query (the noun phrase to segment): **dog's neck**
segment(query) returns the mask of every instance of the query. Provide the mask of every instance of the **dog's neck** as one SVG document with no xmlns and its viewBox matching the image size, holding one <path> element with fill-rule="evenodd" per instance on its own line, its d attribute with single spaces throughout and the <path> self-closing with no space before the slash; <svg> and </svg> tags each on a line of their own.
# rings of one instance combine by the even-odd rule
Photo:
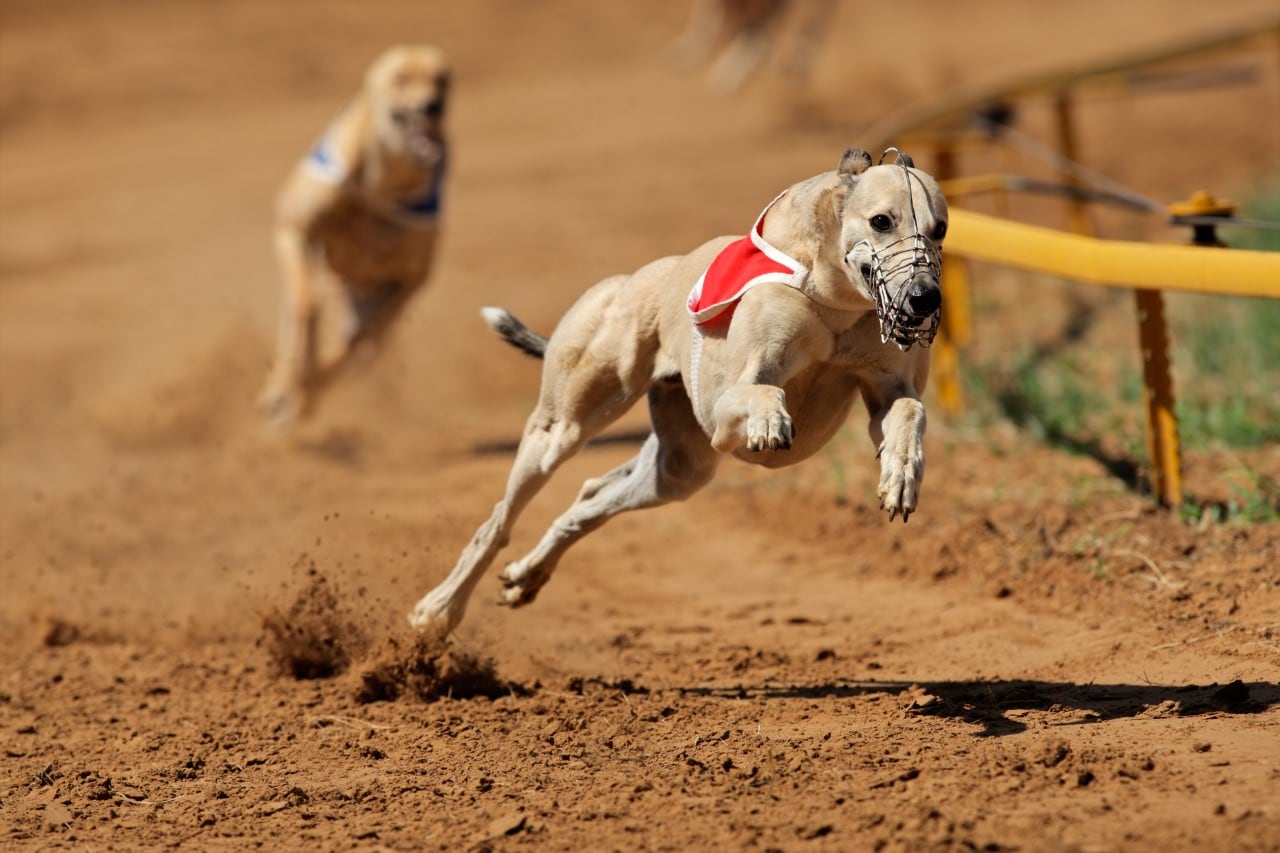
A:
<svg viewBox="0 0 1280 853">
<path fill-rule="evenodd" d="M 847 186 L 836 172 L 831 171 L 800 182 L 789 188 L 766 217 L 762 235 L 770 243 L 808 267 L 810 274 L 802 292 L 814 302 L 825 323 L 837 333 L 851 327 L 866 313 L 875 310 L 874 302 L 858 296 L 846 272 L 840 242 L 841 225 L 840 212 Z"/>
</svg>

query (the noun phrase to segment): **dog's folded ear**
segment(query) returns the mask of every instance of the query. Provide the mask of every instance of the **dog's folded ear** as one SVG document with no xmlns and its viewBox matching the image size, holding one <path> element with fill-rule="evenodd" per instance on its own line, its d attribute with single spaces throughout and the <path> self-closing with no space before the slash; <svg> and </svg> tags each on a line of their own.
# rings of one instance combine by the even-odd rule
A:
<svg viewBox="0 0 1280 853">
<path fill-rule="evenodd" d="M 838 164 L 837 171 L 841 176 L 848 176 L 859 175 L 871 166 L 872 159 L 869 153 L 862 149 L 852 147 L 845 150 Z"/>
</svg>

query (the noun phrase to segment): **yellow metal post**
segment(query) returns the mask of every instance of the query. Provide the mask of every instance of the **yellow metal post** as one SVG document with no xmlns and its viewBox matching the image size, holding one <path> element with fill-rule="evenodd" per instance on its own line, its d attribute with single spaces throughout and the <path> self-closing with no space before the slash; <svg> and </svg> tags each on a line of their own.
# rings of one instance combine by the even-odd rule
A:
<svg viewBox="0 0 1280 853">
<path fill-rule="evenodd" d="M 939 331 L 933 345 L 933 371 L 936 378 L 938 401 L 943 411 L 952 415 L 959 414 L 964 408 L 963 389 L 959 374 L 959 348 L 968 344 L 971 337 L 970 325 L 969 276 L 967 264 L 964 259 L 944 254 L 942 260 L 942 287 L 944 294 L 944 303 Z"/>
<path fill-rule="evenodd" d="M 1159 290 L 1135 289 L 1144 377 L 1144 394 L 1147 416 L 1147 440 L 1149 455 L 1153 463 L 1153 491 L 1163 505 L 1173 507 L 1182 503 L 1181 463 L 1178 429 L 1174 409 L 1174 397 L 1170 372 L 1169 343 L 1165 318 L 1163 294 Z"/>
<path fill-rule="evenodd" d="M 971 339 L 971 299 L 966 262 L 943 252 L 941 273 L 944 298 L 940 328 L 933 344 L 932 370 L 935 378 L 939 404 L 945 413 L 956 415 L 964 409 L 963 390 L 959 374 L 959 348 L 968 344 Z M 939 144 L 936 154 L 935 176 L 941 181 L 953 178 L 956 172 L 954 149 L 948 139 Z"/>
</svg>

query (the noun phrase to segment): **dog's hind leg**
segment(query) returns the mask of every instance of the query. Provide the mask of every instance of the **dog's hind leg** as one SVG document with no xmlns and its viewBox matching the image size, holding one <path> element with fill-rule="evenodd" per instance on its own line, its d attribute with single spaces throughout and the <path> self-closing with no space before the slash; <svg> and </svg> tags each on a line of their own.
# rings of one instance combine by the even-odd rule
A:
<svg viewBox="0 0 1280 853">
<path fill-rule="evenodd" d="M 306 385 L 310 404 L 314 405 L 315 401 L 331 387 L 338 378 L 352 366 L 353 357 L 362 349 L 376 356 L 391 327 L 398 319 L 418 287 L 391 282 L 365 296 L 346 295 L 346 318 L 335 352 L 329 353 L 325 361 L 314 368 Z"/>
<path fill-rule="evenodd" d="M 590 437 L 573 421 L 547 419 L 539 406 L 527 423 L 507 481 L 507 492 L 494 508 L 493 512 L 467 544 L 452 571 L 439 585 L 419 601 L 408 619 L 415 628 L 439 630 L 443 634 L 450 634 L 461 620 L 476 584 L 511 537 L 511 531 L 521 513 L 563 461 L 581 449 Z"/>
<path fill-rule="evenodd" d="M 460 621 L 476 584 L 497 554 L 508 542 L 511 530 L 521 512 L 549 479 L 555 468 L 582 447 L 587 438 L 575 424 L 542 421 L 536 411 L 525 429 L 509 478 L 505 495 L 465 548 L 448 576 L 416 604 L 408 620 L 415 628 L 440 629 L 442 634 L 449 634 Z"/>
<path fill-rule="evenodd" d="M 552 353 L 538 406 L 526 425 L 508 481 L 504 498 L 496 505 L 490 518 L 479 528 L 446 579 L 419 601 L 408 619 L 413 626 L 449 634 L 462 619 L 468 600 L 481 576 L 507 542 L 517 518 L 559 465 L 583 447 L 588 440 L 631 407 L 645 391 L 628 389 L 615 372 L 587 370 L 566 379 L 563 375 L 555 376 L 557 358 Z"/>
<path fill-rule="evenodd" d="M 651 416 L 654 429 L 637 456 L 602 476 L 587 481 L 574 504 L 554 522 L 535 548 L 523 558 L 508 565 L 500 575 L 505 586 L 504 603 L 517 607 L 533 601 L 539 589 L 547 582 L 564 553 L 577 541 L 619 513 L 655 506 L 687 498 L 713 479 L 720 456 L 711 446 L 694 418 L 688 398 L 679 382 L 662 382 L 649 391 Z"/>
</svg>

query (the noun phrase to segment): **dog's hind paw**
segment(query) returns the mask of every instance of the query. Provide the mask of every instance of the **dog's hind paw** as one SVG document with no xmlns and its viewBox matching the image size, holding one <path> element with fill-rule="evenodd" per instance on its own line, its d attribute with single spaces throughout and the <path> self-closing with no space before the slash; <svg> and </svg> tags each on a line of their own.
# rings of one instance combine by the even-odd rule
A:
<svg viewBox="0 0 1280 853">
<path fill-rule="evenodd" d="M 499 603 L 505 606 L 516 608 L 532 603 L 546 579 L 530 572 L 523 570 L 520 563 L 510 563 L 498 574 L 503 587 Z"/>
<path fill-rule="evenodd" d="M 441 587 L 437 587 L 417 602 L 407 618 L 409 625 L 424 634 L 434 635 L 442 639 L 451 633 L 462 617 L 462 611 L 465 607 L 465 601 L 460 605 L 449 591 Z"/>
</svg>

